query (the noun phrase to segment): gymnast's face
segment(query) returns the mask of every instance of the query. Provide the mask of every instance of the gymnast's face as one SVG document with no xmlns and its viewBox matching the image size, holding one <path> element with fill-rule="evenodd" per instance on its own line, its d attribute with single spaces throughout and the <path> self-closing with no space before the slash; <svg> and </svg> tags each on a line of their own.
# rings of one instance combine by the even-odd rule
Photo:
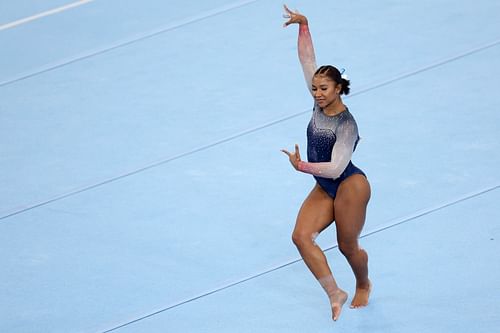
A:
<svg viewBox="0 0 500 333">
<path fill-rule="evenodd" d="M 323 75 L 314 75 L 312 82 L 312 88 L 313 96 L 316 102 L 320 107 L 324 109 L 332 105 L 339 100 L 340 93 L 341 89 L 341 85 L 336 83 L 328 77 Z"/>
</svg>

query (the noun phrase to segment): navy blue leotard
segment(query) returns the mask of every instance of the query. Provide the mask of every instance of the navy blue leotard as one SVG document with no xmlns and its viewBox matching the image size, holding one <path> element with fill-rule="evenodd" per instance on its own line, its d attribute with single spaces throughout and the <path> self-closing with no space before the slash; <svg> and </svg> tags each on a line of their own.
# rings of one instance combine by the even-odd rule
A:
<svg viewBox="0 0 500 333">
<path fill-rule="evenodd" d="M 309 171 L 304 170 L 305 172 L 312 173 L 320 187 L 333 198 L 335 198 L 340 183 L 348 177 L 354 174 L 361 174 L 365 176 L 364 172 L 353 164 L 350 160 L 351 154 L 355 149 L 359 140 L 357 125 L 354 118 L 348 109 L 334 116 L 329 116 L 325 114 L 321 108 L 315 105 L 312 116 L 307 129 L 307 155 L 308 159 Z M 351 151 L 345 151 L 346 156 L 342 157 L 346 160 L 347 165 L 345 168 L 335 171 L 335 176 L 324 171 L 322 172 L 329 174 L 321 176 L 321 171 L 310 169 L 320 169 L 314 166 L 323 166 L 324 169 L 338 167 L 338 162 L 334 165 L 329 166 L 330 163 L 321 163 L 323 162 L 332 162 L 332 152 L 336 144 L 341 144 Z"/>
<path fill-rule="evenodd" d="M 307 148 L 308 162 L 299 161 L 298 166 L 299 170 L 313 175 L 321 188 L 335 199 L 340 183 L 348 177 L 354 174 L 366 175 L 350 161 L 359 139 L 358 130 L 355 120 L 348 109 L 334 116 L 327 116 L 319 106 L 315 104 L 311 120 L 307 130 L 308 147 Z M 309 90 L 314 97 L 312 89 L 312 80 L 317 67 L 312 40 L 307 24 L 299 24 L 298 53 L 305 80 Z"/>
</svg>

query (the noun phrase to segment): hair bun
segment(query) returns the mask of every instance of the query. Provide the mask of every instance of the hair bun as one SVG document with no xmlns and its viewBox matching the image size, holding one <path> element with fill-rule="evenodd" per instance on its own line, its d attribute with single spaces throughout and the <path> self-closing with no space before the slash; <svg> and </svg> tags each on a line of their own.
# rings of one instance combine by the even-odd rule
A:
<svg viewBox="0 0 500 333">
<path fill-rule="evenodd" d="M 342 88 L 340 94 L 348 95 L 350 92 L 350 80 L 349 80 L 345 78 L 341 78 L 341 83 L 340 81 Z"/>
</svg>

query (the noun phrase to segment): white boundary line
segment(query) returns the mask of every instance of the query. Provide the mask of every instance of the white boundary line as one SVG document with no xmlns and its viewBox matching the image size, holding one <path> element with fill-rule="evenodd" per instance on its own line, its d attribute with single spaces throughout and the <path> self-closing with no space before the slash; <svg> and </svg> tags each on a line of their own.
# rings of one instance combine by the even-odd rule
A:
<svg viewBox="0 0 500 333">
<path fill-rule="evenodd" d="M 0 31 L 5 30 L 36 20 L 41 18 L 59 13 L 94 1 L 96 0 L 81 0 L 76 2 L 72 3 L 59 7 L 37 14 L 5 24 L 0 26 Z"/>
<path fill-rule="evenodd" d="M 134 35 L 114 42 L 106 46 L 84 52 L 78 55 L 44 65 L 36 70 L 18 74 L 15 76 L 2 81 L 0 77 L 0 87 L 50 71 L 73 63 L 79 61 L 108 52 L 117 48 L 129 45 L 161 34 L 214 16 L 222 14 L 231 10 L 239 8 L 256 2 L 261 0 L 242 0 L 233 2 L 214 9 L 208 10 L 196 15 L 178 20 L 151 31 Z"/>
</svg>

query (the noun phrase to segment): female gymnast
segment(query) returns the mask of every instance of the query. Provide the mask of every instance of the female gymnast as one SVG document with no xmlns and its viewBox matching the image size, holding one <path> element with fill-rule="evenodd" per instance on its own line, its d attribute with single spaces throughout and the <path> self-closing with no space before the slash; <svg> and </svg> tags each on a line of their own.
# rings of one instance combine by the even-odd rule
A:
<svg viewBox="0 0 500 333">
<path fill-rule="evenodd" d="M 315 56 L 307 18 L 299 13 L 291 11 L 285 4 L 285 16 L 288 20 L 283 27 L 293 24 L 299 24 L 298 43 L 298 54 L 307 85 L 315 101 L 311 120 L 307 129 L 307 163 L 301 160 L 298 144 L 293 153 L 283 149 L 295 170 L 314 175 L 316 184 L 300 208 L 293 233 L 292 238 L 306 264 L 328 295 L 331 304 L 333 320 L 337 320 L 348 297 L 347 293 L 338 287 L 323 252 L 314 241 L 319 233 L 335 222 L 339 249 L 346 258 L 354 273 L 356 280 L 356 291 L 351 303 L 351 308 L 359 308 L 367 305 L 371 288 L 371 283 L 368 277 L 368 255 L 358 244 L 358 238 L 364 225 L 367 205 L 371 194 L 370 185 L 364 173 L 351 162 L 351 157 L 359 139 L 357 125 L 352 115 L 342 101 L 341 95 L 349 93 L 349 81 L 343 77 L 337 68 L 329 65 L 316 68 Z"/>
</svg>

